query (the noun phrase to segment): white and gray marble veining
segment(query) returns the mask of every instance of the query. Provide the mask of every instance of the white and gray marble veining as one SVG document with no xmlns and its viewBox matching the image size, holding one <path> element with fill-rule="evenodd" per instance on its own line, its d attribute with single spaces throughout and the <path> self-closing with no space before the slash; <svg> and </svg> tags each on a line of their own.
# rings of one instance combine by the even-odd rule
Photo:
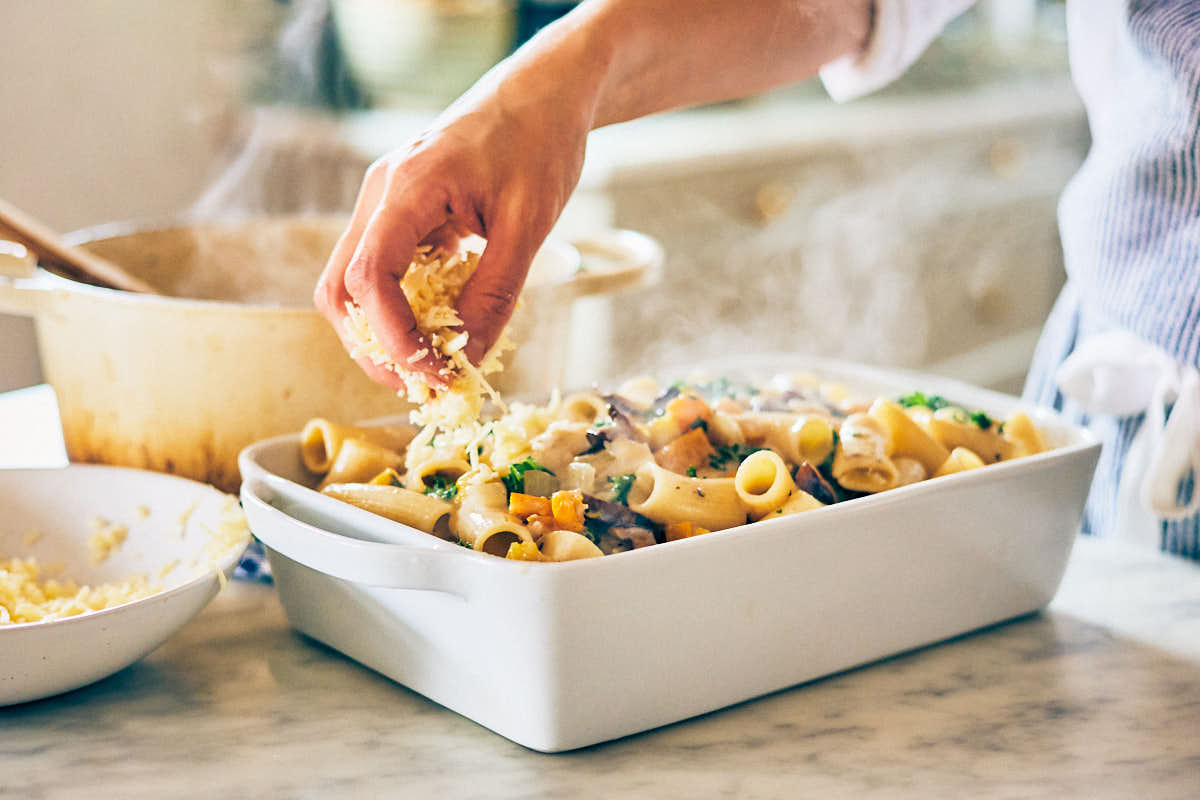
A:
<svg viewBox="0 0 1200 800">
<path fill-rule="evenodd" d="M 237 584 L 149 658 L 98 684 L 60 697 L 0 711 L 0 795 L 6 798 L 319 797 L 658 797 L 978 797 L 1200 798 L 1200 568 L 1155 554 L 1131 553 L 1080 540 L 1058 599 L 1047 612 L 668 727 L 572 753 L 547 756 L 526 750 L 290 631 L 270 588 Z"/>
</svg>

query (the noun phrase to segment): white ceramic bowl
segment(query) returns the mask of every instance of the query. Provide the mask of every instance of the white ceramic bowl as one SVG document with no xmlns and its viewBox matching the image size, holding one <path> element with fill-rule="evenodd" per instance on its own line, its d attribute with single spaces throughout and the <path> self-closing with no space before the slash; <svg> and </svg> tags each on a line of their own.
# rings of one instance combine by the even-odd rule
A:
<svg viewBox="0 0 1200 800">
<path fill-rule="evenodd" d="M 799 514 L 595 559 L 561 563 L 516 562 L 477 553 L 313 492 L 300 460 L 298 434 L 252 445 L 241 456 L 243 502 L 252 530 L 266 544 L 282 602 L 293 626 L 436 701 L 532 749 L 554 751 L 576 748 L 663 725 L 1034 611 L 1051 601 L 1066 565 L 1100 447 L 1091 434 L 1037 408 L 1033 419 L 1056 449 Z M 761 361 L 772 370 L 808 368 L 866 391 L 898 393 L 920 388 L 1002 417 L 1020 402 L 1015 398 L 928 376 L 863 368 L 823 361 Z M 745 359 L 723 365 L 743 371 Z"/>
<path fill-rule="evenodd" d="M 61 566 L 61 576 L 86 585 L 117 581 L 141 573 L 163 590 L 125 605 L 53 621 L 0 626 L 0 706 L 34 700 L 78 688 L 112 674 L 145 656 L 193 617 L 217 594 L 219 583 L 216 568 L 229 575 L 249 539 L 211 554 L 209 545 L 234 499 L 206 485 L 169 475 L 117 467 L 74 465 L 65 468 L 0 470 L 0 557 L 35 557 L 43 567 Z M 92 564 L 88 543 L 91 520 L 98 517 L 129 529 L 124 543 L 99 564 Z"/>
</svg>

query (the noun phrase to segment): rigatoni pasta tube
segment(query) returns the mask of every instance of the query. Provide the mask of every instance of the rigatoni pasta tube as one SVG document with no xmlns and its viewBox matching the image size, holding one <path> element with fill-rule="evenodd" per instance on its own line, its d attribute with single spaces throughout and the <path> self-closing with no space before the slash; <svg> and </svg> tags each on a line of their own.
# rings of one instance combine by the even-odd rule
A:
<svg viewBox="0 0 1200 800">
<path fill-rule="evenodd" d="M 503 511 L 507 510 L 509 505 L 507 490 L 503 483 L 499 481 L 488 481 L 481 483 L 469 483 L 461 488 L 458 496 L 460 507 L 468 509 Z"/>
<path fill-rule="evenodd" d="M 603 552 L 590 540 L 582 534 L 561 530 L 547 532 L 541 542 L 541 553 L 544 558 L 551 561 L 565 561 L 602 556 Z"/>
<path fill-rule="evenodd" d="M 565 398 L 562 402 L 560 413 L 562 419 L 590 423 L 608 418 L 608 404 L 604 399 L 594 393 L 575 393 Z"/>
<path fill-rule="evenodd" d="M 444 539 L 452 538 L 448 520 L 454 508 L 451 502 L 394 486 L 354 483 L 338 483 L 323 487 L 322 493 L 384 517 L 436 535 Z"/>
<path fill-rule="evenodd" d="M 734 417 L 728 414 L 718 411 L 713 413 L 712 418 L 708 423 L 708 435 L 711 441 L 718 445 L 728 445 L 741 444 L 745 442 L 745 436 L 742 432 Z"/>
<path fill-rule="evenodd" d="M 812 464 L 821 464 L 833 450 L 834 444 L 832 426 L 828 419 L 818 416 L 805 415 L 798 418 L 789 429 L 789 438 L 796 448 L 797 462 L 805 461 Z"/>
<path fill-rule="evenodd" d="M 782 516 L 798 513 L 824 507 L 824 504 L 803 490 L 797 488 L 778 509 L 765 515 L 764 519 L 777 515 Z"/>
<path fill-rule="evenodd" d="M 439 476 L 452 483 L 471 469 L 470 464 L 465 460 L 461 458 L 435 456 L 414 465 L 408 472 L 405 479 L 406 486 L 414 491 L 422 492 L 427 488 L 429 479 L 435 476 Z"/>
<path fill-rule="evenodd" d="M 888 431 L 879 421 L 863 413 L 855 413 L 847 417 L 842 424 L 832 467 L 832 474 L 836 481 L 844 487 L 856 491 L 877 492 L 892 488 L 896 485 L 897 475 L 896 467 L 888 456 L 889 448 Z"/>
<path fill-rule="evenodd" d="M 753 412 L 735 417 L 747 443 L 757 446 L 763 446 L 775 450 L 792 463 L 808 462 L 817 465 L 825 460 L 834 447 L 832 426 L 828 418 L 820 415 L 804 415 L 781 412 Z"/>
<path fill-rule="evenodd" d="M 322 418 L 313 418 L 307 422 L 301 434 L 301 457 L 305 467 L 312 472 L 319 474 L 327 472 L 331 467 L 343 442 L 347 439 L 357 439 L 375 444 L 401 453 L 415 436 L 416 430 L 413 426 L 396 425 L 392 426 L 358 426 L 338 424 Z"/>
<path fill-rule="evenodd" d="M 1013 412 L 1003 423 L 1003 437 L 1013 445 L 1012 457 L 1021 457 L 1039 453 L 1046 449 L 1044 441 L 1027 414 L 1021 411 Z"/>
<path fill-rule="evenodd" d="M 473 549 L 502 557 L 506 555 L 511 544 L 518 541 L 533 542 L 533 537 L 530 531 L 514 516 L 505 512 L 475 507 L 460 507 L 451 518 L 451 527 L 459 540 L 473 547 Z"/>
<path fill-rule="evenodd" d="M 925 480 L 931 474 L 919 460 L 906 456 L 896 456 L 892 460 L 897 472 L 896 485 L 897 487 Z"/>
<path fill-rule="evenodd" d="M 931 436 L 907 414 L 899 405 L 881 397 L 870 408 L 869 415 L 885 426 L 889 430 L 893 456 L 908 456 L 919 461 L 928 474 L 936 471 L 949 455 L 949 450 Z"/>
<path fill-rule="evenodd" d="M 344 439 L 337 451 L 337 455 L 321 483 L 320 487 L 335 483 L 364 483 L 385 470 L 396 467 L 401 463 L 402 457 L 395 451 L 374 443 L 355 438 Z"/>
<path fill-rule="evenodd" d="M 932 477 L 939 477 L 985 466 L 984 462 L 975 452 L 963 447 L 956 447 L 951 453 L 946 462 L 934 473 Z"/>
<path fill-rule="evenodd" d="M 649 461 L 639 469 L 628 499 L 630 508 L 654 521 L 666 524 L 673 522 L 690 522 L 710 530 L 719 530 L 746 524 L 746 514 L 735 488 L 733 478 L 706 479 L 685 477 L 667 470 Z"/>
<path fill-rule="evenodd" d="M 515 541 L 533 542 L 532 533 L 517 517 L 507 512 L 508 504 L 507 490 L 499 480 L 473 484 L 469 483 L 460 487 L 458 509 L 451 519 L 451 526 L 458 539 L 479 551 L 506 557 L 510 545 Z"/>
<path fill-rule="evenodd" d="M 984 429 L 972 422 L 955 418 L 963 413 L 960 409 L 946 408 L 935 412 L 929 422 L 929 433 L 950 450 L 959 447 L 967 448 L 977 455 L 986 463 L 998 462 L 1012 457 L 1013 445 L 997 432 L 995 423 Z"/>
<path fill-rule="evenodd" d="M 781 507 L 796 486 L 783 460 L 778 454 L 768 450 L 759 450 L 748 455 L 739 465 L 734 478 L 735 490 L 742 503 L 751 516 L 757 519 Z"/>
</svg>

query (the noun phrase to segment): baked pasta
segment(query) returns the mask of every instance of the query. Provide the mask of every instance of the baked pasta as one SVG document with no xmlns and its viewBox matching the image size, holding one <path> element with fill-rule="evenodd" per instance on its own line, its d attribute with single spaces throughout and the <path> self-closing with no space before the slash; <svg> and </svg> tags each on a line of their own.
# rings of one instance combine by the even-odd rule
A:
<svg viewBox="0 0 1200 800">
<path fill-rule="evenodd" d="M 1019 411 L 1002 421 L 920 392 L 897 397 L 856 398 L 845 388 L 806 374 L 781 375 L 758 387 L 723 380 L 678 382 L 664 389 L 645 377 L 625 383 L 614 393 L 586 392 L 553 397 L 544 405 L 514 403 L 509 410 L 444 431 L 435 426 L 351 427 L 315 418 L 302 433 L 301 456 L 324 494 L 485 553 L 529 561 L 560 561 L 611 554 L 811 510 L 856 497 L 1040 452 L 1046 444 L 1027 415 Z"/>
</svg>

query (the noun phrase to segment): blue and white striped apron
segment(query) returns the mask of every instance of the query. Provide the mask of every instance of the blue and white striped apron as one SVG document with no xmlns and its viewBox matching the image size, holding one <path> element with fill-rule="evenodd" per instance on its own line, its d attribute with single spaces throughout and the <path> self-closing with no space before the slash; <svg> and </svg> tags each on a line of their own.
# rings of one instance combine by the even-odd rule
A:
<svg viewBox="0 0 1200 800">
<path fill-rule="evenodd" d="M 1088 415 L 1056 386 L 1055 373 L 1064 359 L 1089 338 L 1118 328 L 1130 332 L 1186 367 L 1200 365 L 1200 0 L 1075 0 L 1068 6 L 1072 70 L 1089 115 L 1094 143 L 1083 166 L 1064 192 L 1059 208 L 1059 221 L 1069 279 L 1046 324 L 1025 390 L 1026 400 L 1053 407 L 1094 431 L 1105 445 L 1088 503 L 1083 531 L 1112 536 L 1119 511 L 1117 490 L 1129 448 L 1146 416 Z M 1162 550 L 1200 560 L 1200 517 L 1193 515 L 1185 519 L 1159 522 Z M 1187 502 L 1193 490 L 1194 474 L 1189 474 L 1177 488 L 1179 502 Z"/>
</svg>

